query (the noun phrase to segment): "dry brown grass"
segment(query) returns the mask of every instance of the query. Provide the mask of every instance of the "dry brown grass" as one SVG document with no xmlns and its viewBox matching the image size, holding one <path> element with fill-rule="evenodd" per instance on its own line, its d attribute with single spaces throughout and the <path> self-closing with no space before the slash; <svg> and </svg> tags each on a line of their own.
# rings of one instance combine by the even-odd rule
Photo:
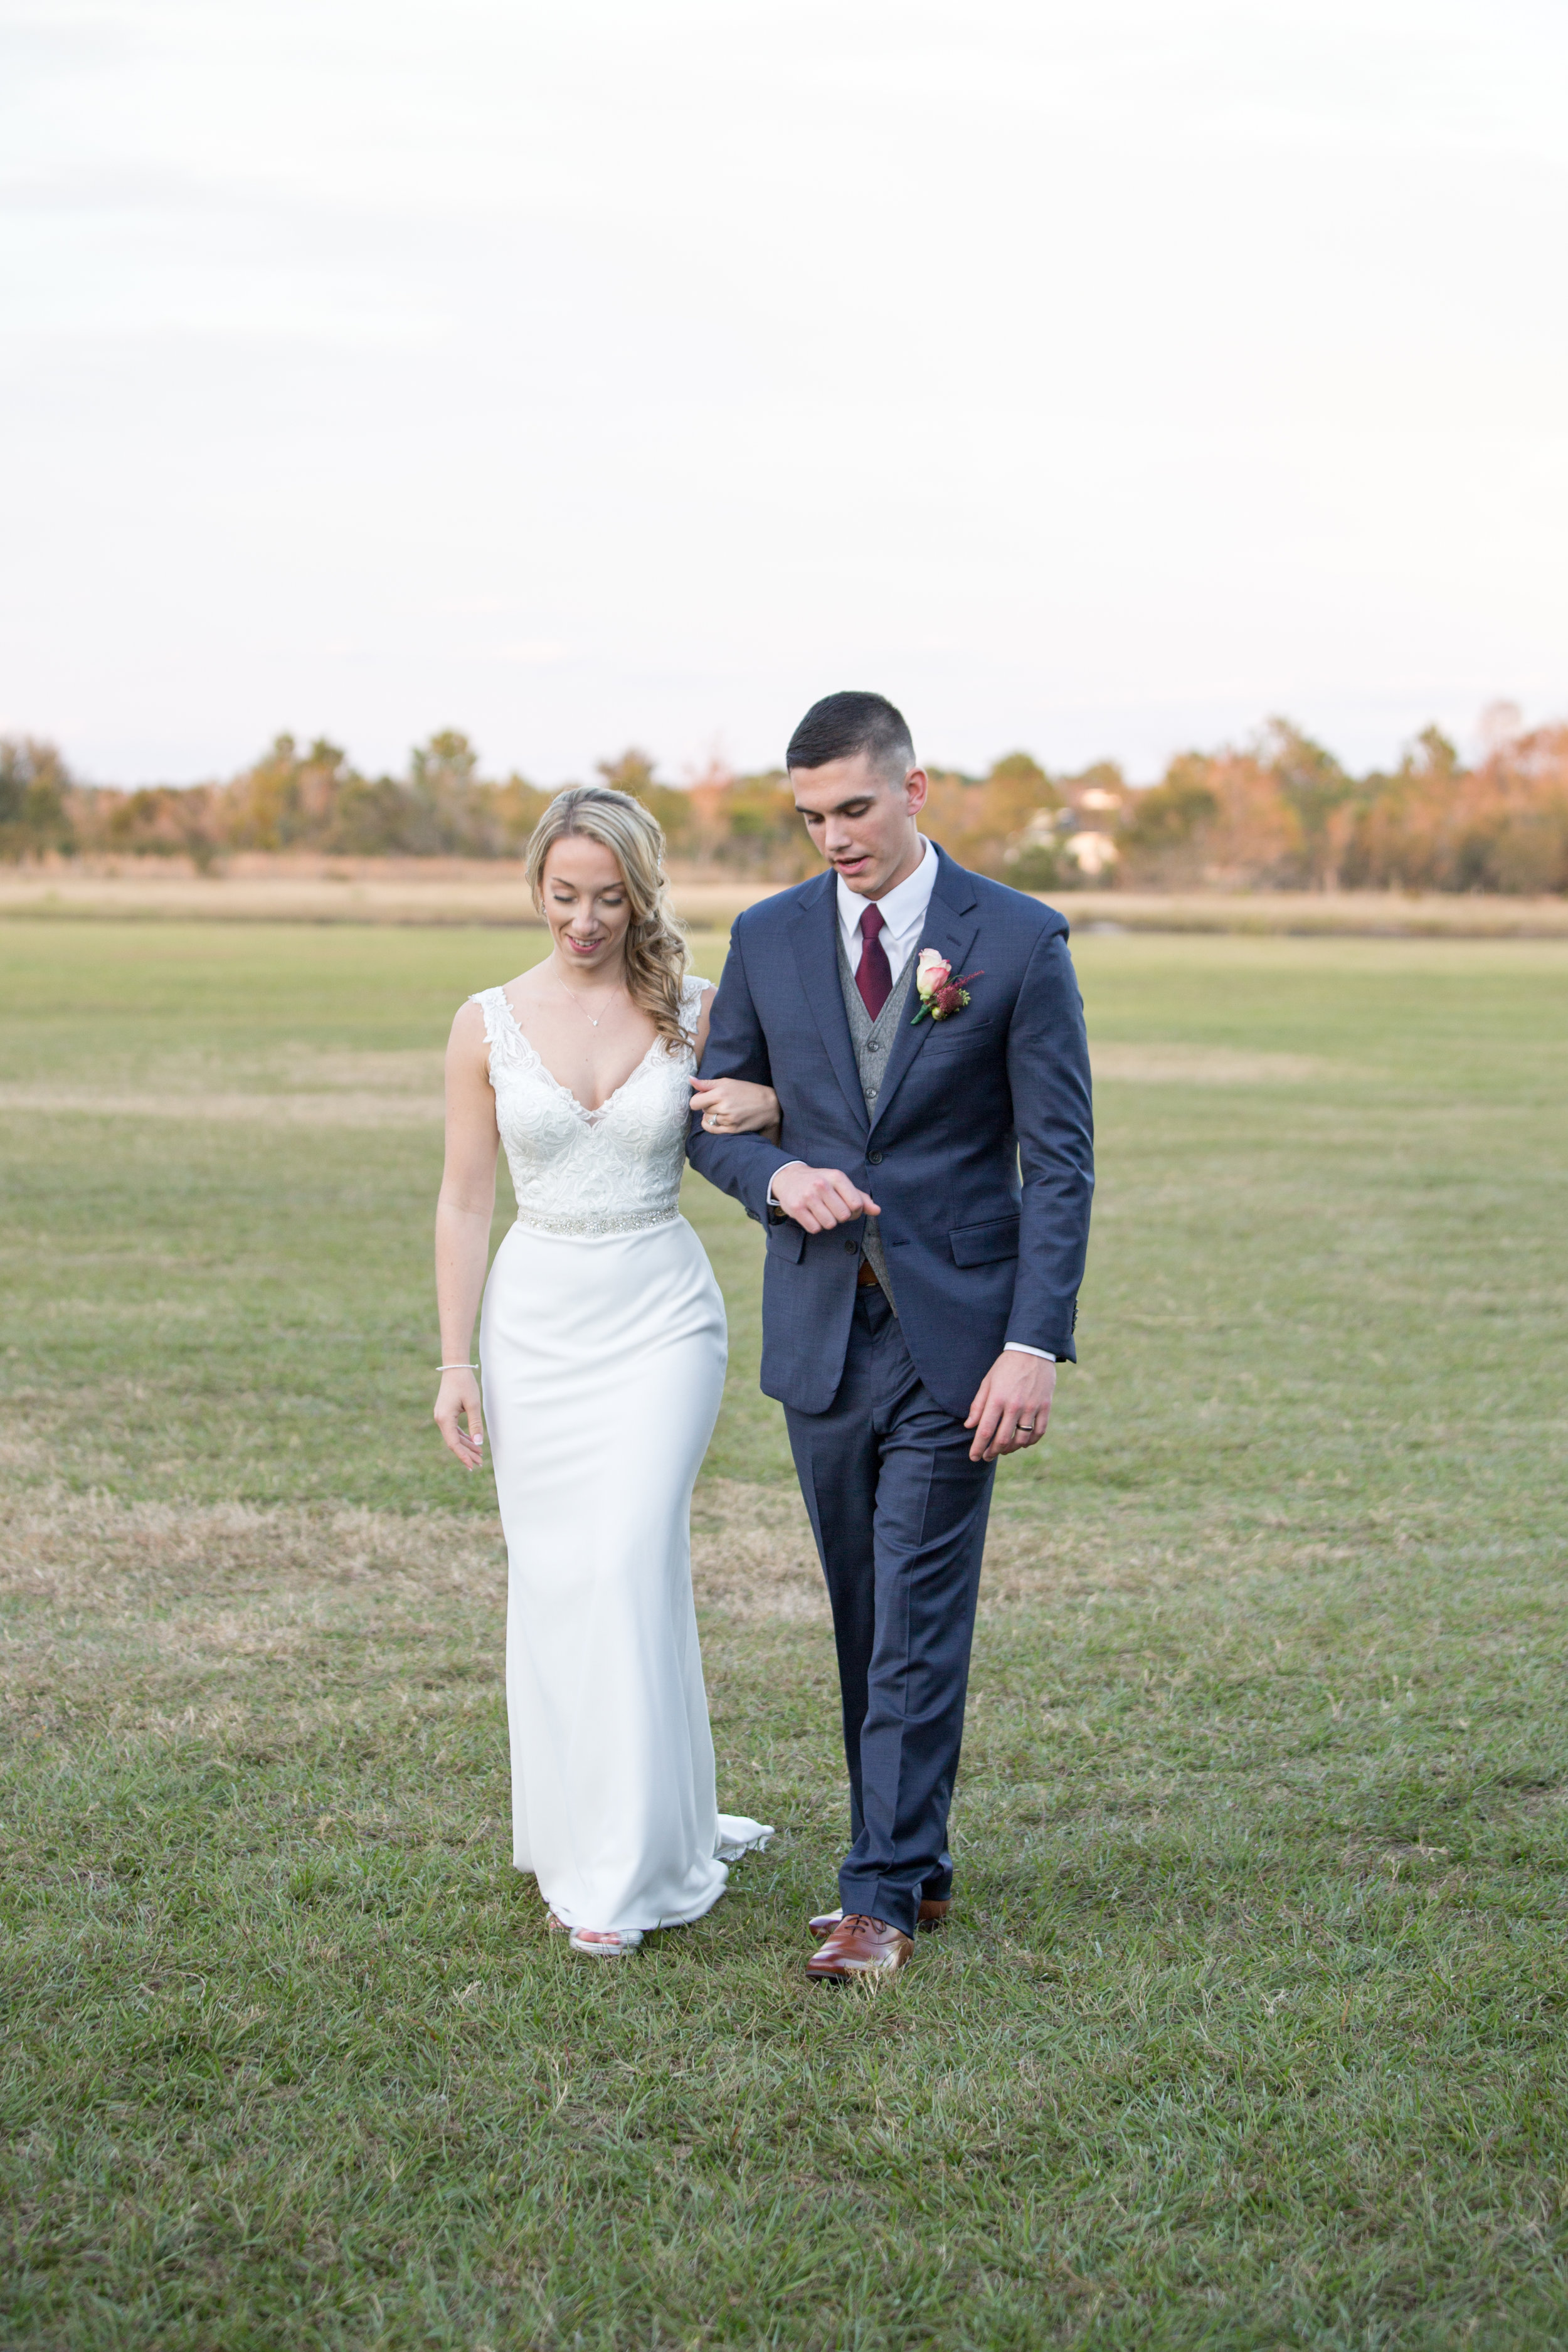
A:
<svg viewBox="0 0 1568 2352">
<path fill-rule="evenodd" d="M 744 1622 L 768 1620 L 827 1622 L 827 1601 L 809 1525 L 797 1489 L 714 1478 L 700 1485 L 693 1505 L 693 1576 L 700 1608 L 707 1612 Z"/>
<path fill-rule="evenodd" d="M 134 1091 L 18 1082 L 0 1083 L 0 1114 L 81 1115 L 115 1119 L 183 1120 L 224 1125 L 253 1123 L 369 1129 L 432 1124 L 443 1118 L 439 1054 L 338 1054 L 289 1055 L 248 1063 L 244 1073 L 261 1081 L 256 1091 L 214 1083 L 224 1066 L 206 1067 L 191 1059 L 166 1060 L 147 1072 Z M 1108 1043 L 1093 1049 L 1096 1080 L 1142 1084 L 1239 1087 L 1307 1084 L 1334 1074 L 1332 1066 L 1315 1056 L 1185 1045 Z"/>
<path fill-rule="evenodd" d="M 0 1112 L 89 1116 L 116 1119 L 191 1120 L 228 1125 L 257 1121 L 276 1124 L 374 1129 L 439 1121 L 443 1115 L 442 1099 L 349 1092 L 331 1094 L 165 1093 L 151 1091 L 131 1094 L 21 1086 L 0 1087 Z"/>
<path fill-rule="evenodd" d="M 0 873 L 0 914 L 321 924 L 472 926 L 510 929 L 542 929 L 521 864 L 514 861 L 399 860 L 338 861 L 250 857 L 233 861 L 224 872 L 202 877 L 175 860 L 105 860 L 12 869 Z M 692 927 L 726 929 L 736 914 L 779 886 L 737 879 L 676 881 L 677 911 Z"/>
<path fill-rule="evenodd" d="M 1223 1047 L 1168 1044 L 1111 1043 L 1100 1043 L 1092 1047 L 1093 1074 L 1097 1081 L 1237 1087 L 1305 1084 L 1344 1074 L 1319 1057 L 1289 1053 L 1240 1051 Z"/>
<path fill-rule="evenodd" d="M 265 1709 L 273 1740 L 304 1731 L 311 1717 L 312 1663 L 335 1635 L 394 1644 L 423 1640 L 500 1675 L 507 1573 L 499 1525 L 470 1514 L 139 1502 L 34 1485 L 0 1490 L 0 1592 L 18 1609 L 0 1657 L 0 1696 L 14 1719 L 41 1729 L 65 1721 L 91 1689 L 93 1717 L 110 1733 L 175 1729 L 228 1738 L 255 1709 Z M 700 1612 L 715 1629 L 772 1623 L 826 1626 L 829 1611 L 808 1522 L 796 1489 L 714 1477 L 700 1486 L 693 1506 L 693 1575 Z M 1048 1538 L 1037 1524 L 995 1523 L 987 1549 L 982 1613 L 1162 1580 L 1163 1562 L 1107 1559 L 1104 1546 L 1084 1532 Z M 40 1467 L 45 1449 L 10 1447 L 6 1471 Z M 288 1667 L 287 1684 L 255 1682 L 261 1665 Z"/>
<path fill-rule="evenodd" d="M 0 1593 L 16 1611 L 0 1656 L 0 1698 L 16 1727 L 60 1728 L 84 1710 L 111 1737 L 162 1731 L 233 1738 L 251 1717 L 265 1713 L 272 1747 L 309 1732 L 326 1648 L 342 1635 L 389 1648 L 424 1643 L 433 1658 L 461 1654 L 469 1668 L 500 1678 L 506 1593 L 505 1555 L 498 1524 L 472 1514 L 134 1501 L 7 1482 L 0 1490 Z M 699 1486 L 693 1507 L 693 1575 L 700 1612 L 715 1632 L 769 1624 L 827 1626 L 829 1611 L 807 1518 L 796 1489 L 713 1477 Z M 1049 1535 L 1036 1523 L 998 1520 L 990 1530 L 982 1594 L 983 1617 L 1111 1591 L 1145 1591 L 1192 1580 L 1194 1566 L 1114 1549 L 1086 1528 Z M 3 1471 L 39 1469 L 45 1448 L 9 1446 Z M 1212 1560 L 1204 1579 L 1228 1581 L 1247 1562 Z M 257 1680 L 261 1667 L 287 1669 L 285 1675 Z"/>
<path fill-rule="evenodd" d="M 166 1732 L 231 1738 L 260 1714 L 274 1749 L 308 1736 L 317 1717 L 324 1651 L 342 1633 L 397 1643 L 424 1635 L 467 1650 L 498 1642 L 505 1570 L 498 1538 L 485 1523 L 459 1516 L 411 1518 L 382 1512 L 122 1502 L 32 1488 L 0 1503 L 0 1588 L 17 1609 L 0 1662 L 0 1693 L 13 1721 L 44 1731 L 86 1717 L 110 1737 Z"/>
<path fill-rule="evenodd" d="M 0 1696 L 14 1720 L 41 1730 L 66 1722 L 89 1696 L 96 1724 L 113 1734 L 167 1729 L 230 1737 L 254 1710 L 264 1709 L 274 1745 L 308 1727 L 321 1647 L 343 1633 L 391 1645 L 427 1639 L 433 1654 L 461 1651 L 470 1664 L 500 1674 L 507 1569 L 498 1524 L 470 1514 L 132 1502 L 47 1486 L 0 1489 L 0 1592 L 19 1610 L 0 1655 Z M 805 1513 L 795 1492 L 715 1479 L 700 1489 L 694 1515 L 694 1576 L 703 1613 L 715 1621 L 826 1621 L 826 1601 Z M 257 1684 L 258 1668 L 286 1665 L 288 1677 Z M 24 1468 L 13 1445 L 6 1470 Z"/>
<path fill-rule="evenodd" d="M 118 858 L 59 862 L 0 872 L 0 913 L 172 919 L 538 928 L 521 862 L 456 859 L 338 859 L 257 854 L 232 858 L 219 873 L 200 876 L 183 860 Z M 1367 891 L 1161 891 L 1114 889 L 1073 891 L 1062 901 L 1077 930 L 1098 923 L 1141 930 L 1497 938 L 1568 938 L 1568 901 L 1561 898 Z M 787 886 L 740 877 L 676 872 L 673 887 L 678 912 L 693 928 L 726 929 L 738 911 Z"/>
</svg>

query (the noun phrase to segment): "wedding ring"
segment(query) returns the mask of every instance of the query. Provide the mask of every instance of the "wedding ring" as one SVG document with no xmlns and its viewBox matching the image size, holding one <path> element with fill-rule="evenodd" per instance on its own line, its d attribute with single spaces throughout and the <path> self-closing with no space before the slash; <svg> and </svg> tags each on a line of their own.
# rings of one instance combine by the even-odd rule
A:
<svg viewBox="0 0 1568 2352">
<path fill-rule="evenodd" d="M 1037 1424 L 1033 1423 L 1025 1423 L 1020 1421 L 1016 1425 L 1020 1433 L 1033 1433 Z"/>
</svg>

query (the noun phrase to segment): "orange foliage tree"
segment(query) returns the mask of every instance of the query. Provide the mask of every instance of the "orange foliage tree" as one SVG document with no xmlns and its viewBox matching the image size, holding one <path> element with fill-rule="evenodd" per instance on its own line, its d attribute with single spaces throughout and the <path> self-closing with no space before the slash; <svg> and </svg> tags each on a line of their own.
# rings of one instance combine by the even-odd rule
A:
<svg viewBox="0 0 1568 2352">
<path fill-rule="evenodd" d="M 1247 746 L 1181 752 L 1154 787 L 1134 792 L 1110 761 L 1053 776 L 1026 751 L 1008 752 L 982 775 L 933 768 L 925 829 L 961 862 L 1029 890 L 1063 891 L 1089 881 L 1150 887 L 1334 887 L 1568 892 L 1568 725 L 1502 730 L 1473 767 L 1435 727 L 1423 731 L 1394 769 L 1353 778 L 1324 746 L 1277 717 Z M 0 739 L 0 856 L 14 858 L 96 850 L 188 856 L 206 867 L 232 851 L 313 850 L 326 855 L 520 856 L 550 795 L 518 775 L 485 781 L 476 748 L 460 730 L 444 730 L 413 751 L 405 776 L 364 777 L 332 742 L 279 736 L 259 761 L 226 783 L 126 792 L 76 783 L 54 746 L 28 739 Z M 689 870 L 720 869 L 784 884 L 818 868 L 782 770 L 737 776 L 717 761 L 681 787 L 658 781 L 652 754 L 633 746 L 597 768 L 604 780 L 641 798 L 664 826 L 672 858 Z"/>
</svg>

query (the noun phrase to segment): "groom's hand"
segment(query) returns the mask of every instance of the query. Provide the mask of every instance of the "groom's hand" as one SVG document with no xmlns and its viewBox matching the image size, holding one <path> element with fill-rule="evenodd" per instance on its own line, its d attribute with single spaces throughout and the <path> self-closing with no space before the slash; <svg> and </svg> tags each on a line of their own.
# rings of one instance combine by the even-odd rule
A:
<svg viewBox="0 0 1568 2352">
<path fill-rule="evenodd" d="M 879 1205 L 837 1170 L 812 1168 L 798 1162 L 781 1167 L 772 1181 L 772 1196 L 781 1210 L 810 1233 L 822 1232 L 865 1216 L 880 1214 Z"/>
<path fill-rule="evenodd" d="M 988 1461 L 1037 1444 L 1047 1428 L 1057 1376 L 1056 1363 L 1018 1349 L 1004 1350 L 984 1378 L 964 1424 L 975 1432 L 970 1457 L 973 1462 Z"/>
</svg>

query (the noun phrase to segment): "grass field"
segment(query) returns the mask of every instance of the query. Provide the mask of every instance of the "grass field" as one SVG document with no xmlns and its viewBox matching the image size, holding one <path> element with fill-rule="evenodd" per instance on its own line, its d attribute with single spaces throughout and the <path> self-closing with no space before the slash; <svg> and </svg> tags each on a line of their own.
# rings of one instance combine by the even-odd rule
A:
<svg viewBox="0 0 1568 2352">
<path fill-rule="evenodd" d="M 0 1139 L 6 1206 L 0 1370 L 5 1754 L 3 2345 L 86 2352 L 651 2346 L 1521 2347 L 1568 2343 L 1567 1717 L 1563 1370 L 1568 1220 L 1568 946 L 1089 936 L 1078 949 L 1099 1069 L 1101 1183 L 1079 1340 L 1047 1444 L 1001 1473 L 954 1826 L 959 1914 L 880 1994 L 808 1988 L 803 1915 L 831 1894 L 845 1812 L 827 1625 L 776 1414 L 755 1392 L 757 1244 L 741 1213 L 693 1180 L 689 1202 L 731 1305 L 732 1380 L 697 1511 L 698 1567 L 723 1801 L 781 1825 L 710 1919 L 612 1969 L 569 1959 L 508 1861 L 500 1549 L 489 1493 L 447 1463 L 428 1423 L 436 1340 L 427 1266 L 439 1049 L 455 1001 L 508 967 L 496 931 L 72 922 L 0 929 Z"/>
</svg>

